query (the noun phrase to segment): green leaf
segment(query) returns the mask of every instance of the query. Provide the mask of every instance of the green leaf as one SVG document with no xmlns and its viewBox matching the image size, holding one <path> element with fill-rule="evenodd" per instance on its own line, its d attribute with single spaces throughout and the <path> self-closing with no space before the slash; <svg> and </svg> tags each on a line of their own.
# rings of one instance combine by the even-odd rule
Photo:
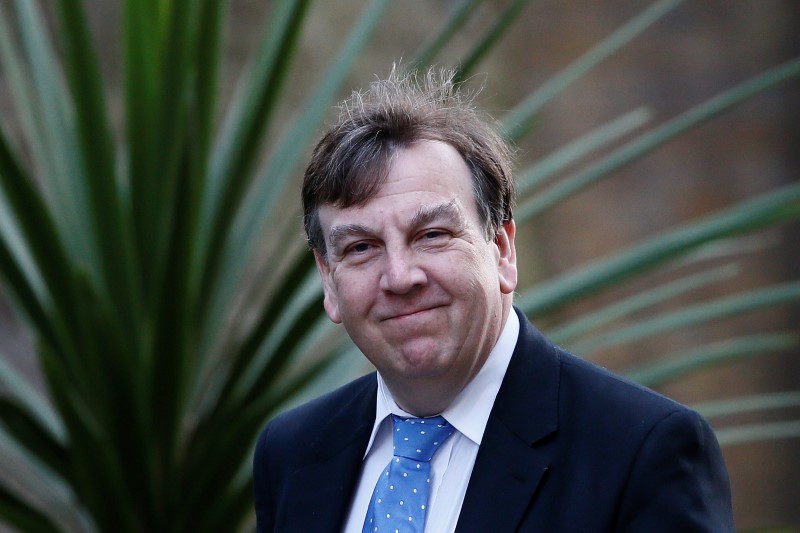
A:
<svg viewBox="0 0 800 533">
<path fill-rule="evenodd" d="M 741 530 L 741 533 L 797 533 L 797 528 L 792 526 L 784 527 L 777 526 L 779 527 L 760 527 L 745 529 Z"/>
<path fill-rule="evenodd" d="M 134 257 L 130 221 L 122 203 L 117 181 L 115 149 L 106 113 L 104 90 L 91 37 L 80 0 L 59 0 L 56 5 L 62 28 L 64 59 L 67 70 L 70 91 L 75 106 L 77 135 L 81 166 L 85 169 L 86 188 L 89 198 L 89 212 L 92 218 L 92 229 L 98 245 L 104 284 L 121 317 L 122 323 L 130 325 L 140 323 L 135 317 L 139 313 L 141 292 L 137 286 L 135 274 L 139 260 Z M 130 342 L 135 343 L 138 335 L 131 331 Z"/>
<path fill-rule="evenodd" d="M 743 425 L 730 428 L 725 428 L 716 430 L 716 435 L 719 442 L 722 447 L 727 447 L 755 442 L 762 442 L 771 440 L 786 439 L 795 439 L 800 437 L 800 421 L 786 421 L 782 422 L 763 423 Z"/>
<path fill-rule="evenodd" d="M 75 296 L 71 286 L 69 262 L 61 244 L 56 237 L 55 224 L 32 180 L 17 161 L 4 135 L 0 134 L 0 205 L 8 205 L 14 213 L 14 234 L 10 236 L 11 229 L 0 228 L 0 266 L 20 302 L 24 304 L 29 317 L 37 324 L 41 325 L 48 342 L 54 345 L 71 342 L 66 337 Z M 5 247 L 8 240 L 17 238 L 16 231 L 27 244 L 29 257 L 34 261 L 45 287 L 41 290 L 35 280 L 36 274 L 27 275 L 10 249 Z M 51 322 L 46 318 L 47 310 L 52 305 L 61 313 Z"/>
<path fill-rule="evenodd" d="M 261 368 L 263 364 L 254 365 L 254 359 L 265 344 L 265 341 L 276 328 L 280 327 L 281 314 L 285 320 L 292 315 L 291 307 L 286 303 L 290 302 L 299 303 L 308 298 L 307 294 L 311 294 L 314 301 L 317 301 L 320 290 L 319 283 L 312 283 L 311 291 L 301 290 L 308 285 L 307 279 L 316 277 L 313 254 L 306 252 L 298 256 L 296 261 L 288 270 L 283 278 L 284 282 L 271 297 L 266 308 L 260 314 L 260 318 L 251 330 L 241 347 L 231 359 L 232 365 L 224 387 L 217 401 L 224 404 L 228 397 L 237 387 L 241 387 L 240 382 L 246 372 L 251 376 L 248 380 L 253 381 L 254 376 L 262 373 Z M 261 359 L 273 360 L 272 356 L 266 357 L 262 351 Z M 245 389 L 251 388 L 249 384 Z"/>
<path fill-rule="evenodd" d="M 800 213 L 800 185 L 788 185 L 732 207 L 722 212 L 685 226 L 675 229 L 616 254 L 607 259 L 598 260 L 577 270 L 563 275 L 550 282 L 539 284 L 535 289 L 523 292 L 516 303 L 526 314 L 533 315 L 547 312 L 660 265 L 671 259 L 683 256 L 705 243 L 733 235 L 738 235 L 797 217 Z"/>
<path fill-rule="evenodd" d="M 551 78 L 537 90 L 533 92 L 504 116 L 501 123 L 502 129 L 510 140 L 516 142 L 527 132 L 533 116 L 547 103 L 614 53 L 627 44 L 666 14 L 679 5 L 683 0 L 661 0 L 654 3 L 602 41 L 588 52 Z"/>
<path fill-rule="evenodd" d="M 567 177 L 518 207 L 514 216 L 519 222 L 528 220 L 553 207 L 592 184 L 642 157 L 678 135 L 720 114 L 726 110 L 780 83 L 800 74 L 800 57 L 771 69 L 764 73 L 738 85 L 691 109 L 653 130 L 642 135 L 585 169 Z"/>
<path fill-rule="evenodd" d="M 290 61 L 295 53 L 300 32 L 307 16 L 310 0 L 293 0 L 278 4 L 259 52 L 253 59 L 246 74 L 239 84 L 212 157 L 210 198 L 205 213 L 222 213 L 228 216 L 230 211 L 246 186 L 257 161 L 263 138 L 271 124 L 272 118 L 287 77 Z"/>
<path fill-rule="evenodd" d="M 791 303 L 800 299 L 800 282 L 788 282 L 761 289 L 747 292 L 683 308 L 673 312 L 665 313 L 654 318 L 640 321 L 607 333 L 600 334 L 570 347 L 580 353 L 588 353 L 614 345 L 630 342 L 654 335 L 689 327 L 694 327 L 712 321 L 764 308 Z"/>
<path fill-rule="evenodd" d="M 0 273 L 4 281 L 9 286 L 9 295 L 19 311 L 24 317 L 28 323 L 37 329 L 42 337 L 52 344 L 58 344 L 58 335 L 49 320 L 39 292 L 41 291 L 39 278 L 31 279 L 33 269 L 25 269 L 26 261 L 17 259 L 4 238 L 0 238 Z M 2 210 L 0 210 L 0 222 L 4 222 L 2 218 Z"/>
<path fill-rule="evenodd" d="M 761 357 L 777 351 L 787 350 L 798 345 L 798 336 L 785 334 L 760 334 L 729 339 L 709 345 L 693 349 L 687 352 L 662 356 L 655 362 L 624 371 L 626 377 L 649 387 L 659 387 L 666 383 L 673 382 L 683 377 L 694 374 L 707 368 L 747 358 Z"/>
<path fill-rule="evenodd" d="M 237 91 L 211 159 L 209 181 L 205 193 L 201 215 L 200 242 L 196 250 L 198 257 L 194 263 L 204 269 L 196 275 L 201 284 L 201 298 L 198 303 L 205 309 L 211 302 L 220 281 L 221 262 L 227 256 L 226 243 L 231 226 L 240 210 L 244 196 L 253 179 L 253 173 L 261 147 L 261 142 L 270 125 L 275 111 L 276 103 L 288 74 L 288 67 L 297 45 L 297 40 L 308 9 L 309 1 L 280 2 L 276 7 L 277 11 L 264 42 Z M 271 205 L 264 205 L 264 212 L 270 212 Z"/>
<path fill-rule="evenodd" d="M 0 397 L 8 397 L 13 398 L 21 404 L 30 414 L 36 418 L 37 423 L 44 427 L 53 438 L 61 444 L 66 444 L 66 437 L 63 425 L 50 404 L 45 399 L 42 393 L 31 386 L 27 379 L 15 370 L 10 364 L 5 361 L 5 357 L 0 357 Z"/>
<path fill-rule="evenodd" d="M 28 505 L 19 498 L 17 496 L 13 490 L 7 489 L 0 483 L 0 515 L 8 525 L 15 527 L 19 532 L 44 533 L 56 533 L 60 531 L 48 517 L 34 508 Z"/>
<path fill-rule="evenodd" d="M 676 280 L 658 287 L 651 287 L 639 294 L 626 298 L 600 309 L 596 312 L 586 313 L 562 326 L 551 329 L 547 334 L 550 339 L 559 344 L 566 344 L 573 340 L 614 321 L 640 312 L 647 308 L 713 283 L 728 279 L 737 273 L 737 268 L 733 265 L 729 265 Z"/>
<path fill-rule="evenodd" d="M 46 185 L 42 189 L 46 204 L 53 214 L 66 250 L 72 260 L 91 270 L 91 274 L 97 279 L 95 248 L 89 229 L 86 207 L 86 192 L 75 176 L 81 172 L 76 156 L 76 137 L 70 126 L 74 110 L 65 95 L 67 91 L 36 2 L 16 1 L 15 5 L 16 25 L 21 41 L 19 48 L 7 22 L 8 14 L 4 6 L 0 12 L 0 54 L 13 97 L 13 107 L 19 116 L 25 139 L 33 155 L 31 161 L 36 173 Z"/>
<path fill-rule="evenodd" d="M 274 325 L 270 335 L 259 348 L 259 352 L 254 357 L 251 365 L 238 384 L 240 402 L 245 405 L 256 399 L 262 391 L 268 389 L 271 381 L 277 380 L 283 371 L 292 360 L 296 347 L 304 340 L 304 336 L 311 329 L 310 325 L 327 320 L 322 303 L 323 299 L 317 276 L 313 272 L 304 286 L 304 290 L 283 311 L 283 318 Z"/>
<path fill-rule="evenodd" d="M 193 95 L 190 89 L 194 67 L 189 49 L 202 3 L 164 3 L 158 12 L 142 3 L 128 3 L 125 7 L 124 27 L 127 46 L 125 52 L 128 150 L 128 181 L 130 185 L 130 204 L 136 254 L 139 259 L 140 278 L 147 308 L 159 305 L 166 257 L 172 235 L 175 198 L 181 181 L 179 174 L 188 139 L 188 115 Z"/>
<path fill-rule="evenodd" d="M 575 139 L 571 142 L 522 171 L 515 180 L 518 198 L 523 198 L 533 190 L 540 187 L 564 169 L 573 164 L 616 141 L 623 136 L 638 128 L 650 120 L 651 114 L 647 108 L 640 107 Z"/>
<path fill-rule="evenodd" d="M 432 35 L 430 40 L 417 52 L 409 68 L 410 71 L 426 69 L 432 62 L 434 57 L 441 52 L 445 45 L 453 39 L 468 20 L 475 10 L 482 3 L 481 0 L 461 0 L 461 2 L 452 9 L 450 15 L 440 29 Z"/>
<path fill-rule="evenodd" d="M 25 522 L 32 522 L 43 526 L 49 523 L 58 524 L 59 531 L 74 532 L 95 532 L 93 525 L 81 508 L 75 506 L 75 496 L 70 486 L 44 466 L 13 439 L 0 426 L 0 461 L 4 466 L 4 475 L 0 477 L 0 510 L 7 519 L 14 516 Z M 13 485 L 8 484 L 13 480 Z"/>
<path fill-rule="evenodd" d="M 69 475 L 69 461 L 67 451 L 31 414 L 28 410 L 8 398 L 0 397 L 0 421 L 9 435 L 25 446 L 28 452 L 35 456 L 45 465 L 59 475 L 68 479 Z"/>
<path fill-rule="evenodd" d="M 800 391 L 789 391 L 745 396 L 696 404 L 691 406 L 705 417 L 712 418 L 743 414 L 763 410 L 770 410 L 800 407 Z"/>
<path fill-rule="evenodd" d="M 508 5 L 490 28 L 478 42 L 473 47 L 466 57 L 460 61 L 455 79 L 458 81 L 464 81 L 474 70 L 480 62 L 491 50 L 498 41 L 506 32 L 509 27 L 520 15 L 524 7 L 528 4 L 529 0 L 515 0 Z"/>
<path fill-rule="evenodd" d="M 13 367 L 0 358 L 0 420 L 8 433 L 25 446 L 29 452 L 35 455 L 51 469 L 63 477 L 68 477 L 68 456 L 66 447 L 67 441 L 64 429 L 60 419 L 56 415 L 51 405 L 46 402 L 41 393 L 33 388 L 24 377 L 15 371 Z"/>
</svg>

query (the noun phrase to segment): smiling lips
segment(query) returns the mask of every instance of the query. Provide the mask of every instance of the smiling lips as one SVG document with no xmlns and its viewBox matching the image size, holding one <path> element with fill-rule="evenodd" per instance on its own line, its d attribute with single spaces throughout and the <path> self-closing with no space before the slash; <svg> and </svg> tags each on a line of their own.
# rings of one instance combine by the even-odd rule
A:
<svg viewBox="0 0 800 533">
<path fill-rule="evenodd" d="M 381 315 L 379 320 L 382 322 L 384 321 L 400 319 L 408 317 L 436 309 L 443 306 L 441 305 L 432 305 L 428 306 L 420 307 L 406 310 L 402 310 L 392 311 Z"/>
</svg>

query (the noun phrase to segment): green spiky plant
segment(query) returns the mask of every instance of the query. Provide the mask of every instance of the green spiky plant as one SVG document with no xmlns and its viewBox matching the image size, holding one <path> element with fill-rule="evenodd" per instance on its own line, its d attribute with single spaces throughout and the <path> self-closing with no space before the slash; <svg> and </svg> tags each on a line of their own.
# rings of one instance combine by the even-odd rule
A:
<svg viewBox="0 0 800 533">
<path fill-rule="evenodd" d="M 4 116 L 0 138 L 0 274 L 6 294 L 33 334 L 46 390 L 31 385 L 0 357 L 0 520 L 19 531 L 214 532 L 252 529 L 249 470 L 251 444 L 263 423 L 354 348 L 325 318 L 311 255 L 300 246 L 257 252 L 266 226 L 286 242 L 298 239 L 281 200 L 347 75 L 390 2 L 370 1 L 298 117 L 275 142 L 267 138 L 282 104 L 310 0 L 285 0 L 273 3 L 265 36 L 228 107 L 217 101 L 218 68 L 227 2 L 220 0 L 119 0 L 122 8 L 123 113 L 119 128 L 111 124 L 107 95 L 82 0 L 4 0 L 0 5 L 0 65 L 16 115 L 14 122 Z M 642 112 L 626 115 L 520 172 L 518 223 L 522 224 L 698 124 L 800 72 L 800 60 L 777 67 L 621 144 L 617 141 L 645 123 Z M 594 293 L 679 258 L 714 241 L 784 222 L 800 214 L 800 186 L 794 184 L 747 202 L 521 292 L 516 304 L 538 318 Z M 725 277 L 727 272 L 715 270 L 665 285 L 553 329 L 555 339 L 590 354 L 592 350 L 757 308 L 784 304 L 800 298 L 800 282 L 795 281 L 664 314 L 621 328 L 601 329 L 622 317 Z M 542 106 L 677 5 L 679 0 L 657 1 L 526 98 L 502 120 L 514 142 L 525 136 Z M 667 358 L 632 375 L 653 386 L 711 364 L 796 345 L 796 337 L 781 333 L 738 339 Z M 524 7 L 525 0 L 510 1 L 491 26 L 459 60 L 459 75 L 465 80 Z M 410 65 L 428 65 L 463 27 L 481 1 L 463 0 Z M 709 415 L 800 404 L 797 392 L 702 405 Z M 800 435 L 800 422 L 788 421 L 765 426 L 732 428 L 720 436 L 723 443 Z M 264 296 L 248 307 L 248 276 L 255 261 L 271 281 Z M 53 8 L 56 21 L 55 44 L 45 23 L 44 8 Z M 579 172 L 565 175 L 564 169 L 584 162 Z M 601 159 L 594 152 L 617 146 Z"/>
</svg>

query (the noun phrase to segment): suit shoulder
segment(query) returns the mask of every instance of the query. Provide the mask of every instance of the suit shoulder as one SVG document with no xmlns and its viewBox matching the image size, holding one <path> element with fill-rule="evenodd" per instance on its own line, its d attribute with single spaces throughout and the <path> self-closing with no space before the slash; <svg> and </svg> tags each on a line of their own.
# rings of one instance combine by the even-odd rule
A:
<svg viewBox="0 0 800 533">
<path fill-rule="evenodd" d="M 374 400 L 377 387 L 375 373 L 371 373 L 355 380 L 333 391 L 287 411 L 275 417 L 263 431 L 261 440 L 265 440 L 265 434 L 269 432 L 269 439 L 290 443 L 308 441 L 308 436 L 316 433 L 332 419 L 349 410 L 356 412 L 366 413 L 369 409 L 369 404 L 373 406 L 372 411 L 374 411 Z"/>
<path fill-rule="evenodd" d="M 593 363 L 559 349 L 562 372 L 560 394 L 570 412 L 587 413 L 587 421 L 595 418 L 613 427 L 615 422 L 621 426 L 637 425 L 643 429 L 654 425 L 672 415 L 680 413 L 693 418 L 697 415 L 684 405 L 642 385 L 629 380 Z"/>
<path fill-rule="evenodd" d="M 594 363 L 580 357 L 555 344 L 529 322 L 523 313 L 517 309 L 521 326 L 515 353 L 508 371 L 519 378 L 512 378 L 513 397 L 528 396 L 525 390 L 534 385 L 545 392 L 534 395 L 534 399 L 541 402 L 573 402 L 582 407 L 611 409 L 611 413 L 623 409 L 628 412 L 632 410 L 659 411 L 663 414 L 687 408 L 656 392 L 616 374 Z"/>
<path fill-rule="evenodd" d="M 624 430 L 641 434 L 672 413 L 681 412 L 688 413 L 689 409 L 658 393 L 615 374 L 606 369 L 573 354 L 555 344 L 536 328 L 520 313 L 520 332 L 515 350 L 498 397 L 497 413 L 510 423 L 528 409 L 535 414 L 539 430 L 529 435 L 535 438 L 543 436 L 557 427 L 562 431 L 567 427 L 573 427 L 579 433 L 613 435 L 615 431 Z"/>
</svg>

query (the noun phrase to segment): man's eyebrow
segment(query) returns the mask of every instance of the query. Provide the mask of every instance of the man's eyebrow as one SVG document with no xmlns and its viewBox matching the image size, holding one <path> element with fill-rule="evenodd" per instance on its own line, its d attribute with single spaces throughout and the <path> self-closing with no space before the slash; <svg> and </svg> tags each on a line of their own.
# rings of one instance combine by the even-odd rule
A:
<svg viewBox="0 0 800 533">
<path fill-rule="evenodd" d="M 454 199 L 449 202 L 432 206 L 421 206 L 411 220 L 409 225 L 413 228 L 421 227 L 438 220 L 442 220 L 460 227 L 464 226 L 464 220 L 463 213 Z"/>
<path fill-rule="evenodd" d="M 458 204 L 454 199 L 449 202 L 430 206 L 421 206 L 414 215 L 409 222 L 409 227 L 414 228 L 418 228 L 436 221 L 444 221 L 452 224 L 460 228 L 464 226 L 464 220 L 463 213 Z M 374 232 L 367 227 L 361 224 L 343 224 L 332 228 L 327 240 L 330 249 L 335 250 L 343 240 L 357 236 L 371 235 Z"/>
<path fill-rule="evenodd" d="M 341 241 L 354 235 L 362 235 L 369 234 L 370 230 L 366 226 L 359 224 L 346 224 L 333 227 L 328 238 L 328 244 L 331 249 L 335 249 Z"/>
</svg>

